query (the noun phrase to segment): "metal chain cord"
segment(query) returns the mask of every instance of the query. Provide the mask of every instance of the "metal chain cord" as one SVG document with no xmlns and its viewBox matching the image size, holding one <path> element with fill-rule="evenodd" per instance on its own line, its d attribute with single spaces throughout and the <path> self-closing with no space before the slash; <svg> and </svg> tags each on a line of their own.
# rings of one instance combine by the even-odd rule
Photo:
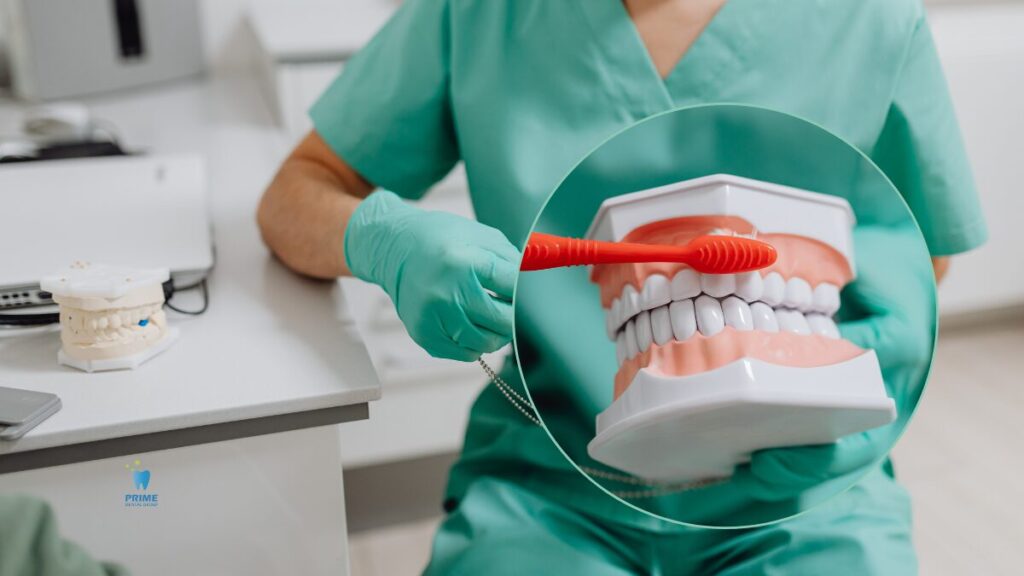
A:
<svg viewBox="0 0 1024 576">
<path fill-rule="evenodd" d="M 725 482 L 728 478 L 718 478 L 681 482 L 662 482 L 643 479 L 633 476 L 625 475 L 585 466 L 580 466 L 581 470 L 593 477 L 646 488 L 637 490 L 611 491 L 617 496 L 624 499 L 645 499 L 712 486 Z M 533 405 L 497 374 L 481 356 L 478 362 L 490 379 L 504 396 L 519 412 L 536 425 L 542 425 Z"/>
<path fill-rule="evenodd" d="M 539 418 L 534 412 L 535 410 L 531 404 L 501 378 L 486 362 L 481 356 L 478 362 L 491 380 L 511 404 L 519 410 L 524 416 L 537 425 L 541 425 Z"/>
</svg>

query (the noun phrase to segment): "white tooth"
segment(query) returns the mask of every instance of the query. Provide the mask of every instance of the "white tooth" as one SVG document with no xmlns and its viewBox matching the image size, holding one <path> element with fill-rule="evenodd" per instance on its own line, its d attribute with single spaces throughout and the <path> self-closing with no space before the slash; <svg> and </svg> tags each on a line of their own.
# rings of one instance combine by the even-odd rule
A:
<svg viewBox="0 0 1024 576">
<path fill-rule="evenodd" d="M 706 295 L 702 295 L 696 299 L 695 304 L 696 321 L 700 332 L 706 336 L 713 336 L 720 332 L 725 327 L 722 307 L 716 299 Z"/>
<path fill-rule="evenodd" d="M 795 310 L 781 309 L 776 311 L 776 315 L 781 331 L 790 332 L 803 335 L 808 335 L 812 332 L 803 314 Z"/>
<path fill-rule="evenodd" d="M 671 302 L 670 287 L 670 282 L 668 278 L 659 274 L 655 274 L 648 277 L 644 283 L 640 298 L 641 309 L 648 310 L 667 304 Z"/>
<path fill-rule="evenodd" d="M 805 314 L 805 318 L 811 330 L 811 334 L 824 335 L 825 330 L 823 322 L 826 318 L 820 314 L 813 313 Z"/>
<path fill-rule="evenodd" d="M 698 296 L 701 290 L 700 274 L 694 270 L 689 268 L 683 268 L 674 276 L 671 282 L 671 299 L 674 301 L 679 301 Z"/>
<path fill-rule="evenodd" d="M 775 307 L 782 303 L 785 296 L 785 290 L 786 282 L 779 273 L 772 272 L 763 277 L 763 292 L 761 300 L 770 306 Z"/>
<path fill-rule="evenodd" d="M 826 330 L 826 336 L 838 339 L 842 337 L 839 329 L 832 317 L 825 317 L 826 322 L 825 326 Z"/>
<path fill-rule="evenodd" d="M 639 352 L 636 335 L 635 322 L 632 318 L 626 323 L 625 334 L 626 355 L 627 359 L 636 356 Z"/>
<path fill-rule="evenodd" d="M 121 322 L 121 326 L 124 327 L 131 326 L 132 322 L 131 313 L 128 311 L 121 311 L 119 315 Z"/>
<path fill-rule="evenodd" d="M 753 329 L 753 323 L 751 310 L 749 305 L 741 299 L 735 296 L 730 296 L 721 303 L 725 324 L 741 331 L 748 331 Z"/>
<path fill-rule="evenodd" d="M 736 279 L 734 274 L 703 274 L 701 277 L 701 285 L 703 292 L 711 296 L 718 297 L 723 297 L 733 293 L 736 287 Z"/>
<path fill-rule="evenodd" d="M 109 327 L 113 329 L 121 328 L 121 318 L 119 313 L 115 313 L 110 315 L 109 320 Z"/>
<path fill-rule="evenodd" d="M 835 285 L 823 282 L 817 285 L 814 289 L 812 298 L 814 311 L 815 310 L 829 316 L 833 315 L 840 308 L 840 297 L 839 288 Z"/>
<path fill-rule="evenodd" d="M 656 308 L 650 311 L 650 315 L 653 339 L 658 345 L 664 345 L 673 339 L 673 333 L 670 319 L 669 306 L 665 305 Z"/>
<path fill-rule="evenodd" d="M 808 335 L 811 334 L 811 330 L 806 318 L 803 313 L 796 312 L 794 318 L 796 326 L 796 333 L 804 335 Z"/>
<path fill-rule="evenodd" d="M 639 294 L 633 285 L 627 283 L 623 290 L 621 298 L 622 300 L 622 306 L 623 320 L 631 318 L 640 312 L 639 301 Z"/>
<path fill-rule="evenodd" d="M 166 316 L 163 310 L 158 309 L 157 311 L 152 314 L 151 318 L 156 326 L 161 327 L 165 325 L 166 320 Z"/>
<path fill-rule="evenodd" d="M 792 318 L 793 310 L 783 309 L 780 308 L 775 311 L 777 321 L 779 325 L 780 331 L 787 331 L 792 332 L 792 326 L 795 324 Z"/>
<path fill-rule="evenodd" d="M 806 319 L 813 334 L 817 334 L 831 338 L 839 338 L 840 336 L 837 326 L 832 319 L 822 314 L 813 313 L 806 315 Z"/>
<path fill-rule="evenodd" d="M 626 353 L 625 336 L 624 332 L 619 332 L 615 340 L 616 348 L 616 357 L 618 365 L 621 366 L 626 359 Z"/>
<path fill-rule="evenodd" d="M 754 329 L 767 332 L 779 332 L 779 326 L 775 312 L 770 306 L 762 302 L 756 302 L 750 305 L 751 313 Z"/>
<path fill-rule="evenodd" d="M 638 347 L 641 352 L 646 352 L 650 347 L 653 341 L 653 337 L 650 316 L 650 312 L 645 310 L 637 315 L 635 322 L 637 343 Z"/>
<path fill-rule="evenodd" d="M 97 328 L 100 330 L 105 330 L 108 326 L 109 324 L 108 319 L 105 315 L 104 317 L 100 317 L 97 321 Z"/>
<path fill-rule="evenodd" d="M 693 336 L 697 329 L 694 305 L 692 298 L 679 301 L 675 301 L 669 306 L 670 318 L 670 322 L 675 340 L 683 341 Z"/>
<path fill-rule="evenodd" d="M 764 282 L 762 277 L 758 271 L 736 274 L 736 283 L 735 294 L 747 302 L 753 302 L 759 300 L 763 294 Z"/>
<path fill-rule="evenodd" d="M 614 328 L 616 331 L 623 325 L 622 308 L 622 304 L 620 298 L 614 298 L 610 310 L 610 314 Z"/>
<path fill-rule="evenodd" d="M 787 280 L 783 305 L 789 308 L 805 311 L 810 309 L 812 302 L 812 294 L 810 286 L 806 280 L 796 277 Z"/>
</svg>

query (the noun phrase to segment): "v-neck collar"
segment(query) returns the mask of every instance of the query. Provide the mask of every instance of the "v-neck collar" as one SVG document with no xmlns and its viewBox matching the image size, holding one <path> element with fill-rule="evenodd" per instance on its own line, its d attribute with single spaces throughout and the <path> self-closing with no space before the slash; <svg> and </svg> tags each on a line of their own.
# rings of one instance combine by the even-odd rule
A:
<svg viewBox="0 0 1024 576">
<path fill-rule="evenodd" d="M 608 83 L 616 85 L 635 115 L 644 117 L 675 107 L 678 101 L 694 101 L 699 99 L 706 88 L 706 84 L 720 77 L 733 61 L 732 48 L 722 34 L 728 18 L 730 5 L 739 0 L 727 0 L 676 63 L 664 79 L 660 76 L 632 18 L 621 0 L 576 0 L 587 20 L 604 60 L 599 67 Z"/>
</svg>

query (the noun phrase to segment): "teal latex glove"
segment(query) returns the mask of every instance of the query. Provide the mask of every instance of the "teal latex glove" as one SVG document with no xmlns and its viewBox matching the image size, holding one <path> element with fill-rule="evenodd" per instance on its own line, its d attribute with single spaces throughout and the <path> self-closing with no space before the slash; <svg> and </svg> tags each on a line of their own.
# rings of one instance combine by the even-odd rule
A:
<svg viewBox="0 0 1024 576">
<path fill-rule="evenodd" d="M 762 500 L 780 500 L 797 496 L 801 492 L 830 480 L 863 471 L 884 456 L 894 443 L 916 404 L 922 391 L 930 364 L 934 341 L 935 323 L 935 294 L 933 270 L 923 241 L 917 229 L 909 224 L 897 227 L 863 226 L 854 230 L 855 253 L 857 257 L 858 278 L 843 290 L 840 330 L 843 337 L 863 348 L 875 350 L 889 394 L 896 402 L 897 421 L 887 426 L 844 437 L 833 444 L 763 450 L 754 454 L 749 465 L 738 471 L 738 478 L 747 483 L 751 495 Z"/>
<path fill-rule="evenodd" d="M 513 319 L 511 301 L 520 258 L 518 251 L 498 229 L 452 214 L 415 208 L 389 191 L 374 192 L 361 203 L 349 221 L 344 238 L 345 256 L 349 268 L 355 276 L 381 286 L 391 298 L 405 327 L 415 342 L 435 357 L 471 361 L 500 348 L 511 340 Z"/>
</svg>

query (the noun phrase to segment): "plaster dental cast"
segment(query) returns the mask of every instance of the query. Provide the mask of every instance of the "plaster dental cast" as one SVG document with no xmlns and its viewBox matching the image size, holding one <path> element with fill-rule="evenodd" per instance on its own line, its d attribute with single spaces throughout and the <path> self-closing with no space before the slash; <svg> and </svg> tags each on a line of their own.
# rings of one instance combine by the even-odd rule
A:
<svg viewBox="0 0 1024 576">
<path fill-rule="evenodd" d="M 63 345 L 58 356 L 59 363 L 90 372 L 130 368 L 134 368 L 168 348 L 178 337 L 178 328 L 168 327 L 163 305 L 165 300 L 163 285 L 170 277 L 168 269 L 140 269 L 76 262 L 64 270 L 41 280 L 41 287 L 52 294 L 54 301 L 60 305 L 61 338 Z"/>
<path fill-rule="evenodd" d="M 948 256 L 980 245 L 987 236 L 953 111 L 922 7 L 917 1 L 612 0 L 518 1 L 408 0 L 378 36 L 354 58 L 311 110 L 314 130 L 296 147 L 266 191 L 257 215 L 264 240 L 281 261 L 301 274 L 327 279 L 350 273 L 386 289 L 413 339 L 433 355 L 467 361 L 507 344 L 513 332 L 511 298 L 522 246 L 545 199 L 577 162 L 613 134 L 651 116 L 682 106 L 721 101 L 770 107 L 815 122 L 860 149 L 885 172 L 910 206 L 940 271 Z M 808 513 L 773 524 L 741 530 L 706 530 L 667 522 L 609 498 L 569 463 L 542 428 L 525 419 L 494 387 L 485 387 L 472 409 L 462 456 L 452 469 L 444 502 L 447 516 L 436 535 L 428 574 L 760 574 L 773 571 L 792 573 L 906 574 L 915 572 L 908 498 L 886 465 L 858 458 L 847 442 L 828 450 L 778 449 L 747 488 L 767 499 L 797 498 L 802 490 L 856 465 L 871 467 L 857 485 Z M 884 365 L 899 345 L 918 351 L 927 345 L 887 331 L 894 301 L 876 297 L 865 310 L 872 316 L 842 329 L 851 343 L 875 351 Z M 460 161 L 464 162 L 477 221 L 422 210 L 411 204 Z M 534 363 L 522 366 L 526 381 L 570 388 L 592 384 L 560 378 L 560 340 L 525 331 L 517 335 L 518 351 L 532 350 Z M 902 238 L 865 229 L 855 232 L 859 259 L 875 262 L 875 268 L 859 268 L 855 285 L 885 278 L 885 256 Z M 505 381 L 520 384 L 519 368 L 510 361 L 500 372 Z M 664 152 L 665 142 L 643 150 L 652 158 Z M 602 309 L 587 299 L 591 312 L 603 326 Z M 918 285 L 892 287 L 901 299 Z M 899 273 L 907 264 L 895 260 L 892 271 Z"/>
</svg>

